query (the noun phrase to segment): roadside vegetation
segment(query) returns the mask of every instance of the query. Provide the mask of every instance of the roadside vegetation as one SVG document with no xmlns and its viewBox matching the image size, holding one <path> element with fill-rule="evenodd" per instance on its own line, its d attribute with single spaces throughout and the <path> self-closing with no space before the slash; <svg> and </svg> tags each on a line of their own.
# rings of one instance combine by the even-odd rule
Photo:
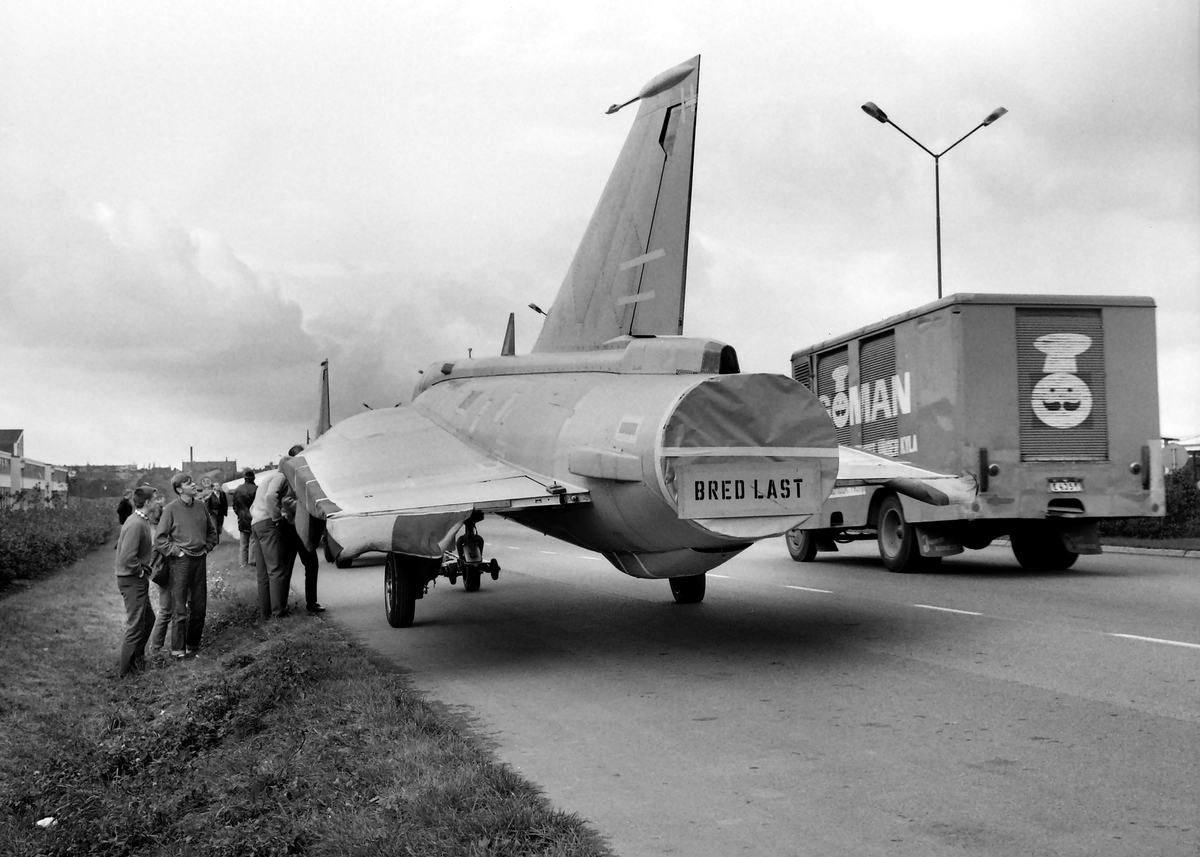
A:
<svg viewBox="0 0 1200 857">
<path fill-rule="evenodd" d="M 0 604 L 6 616 L 0 630 L 0 840 L 5 855 L 498 855 L 608 855 L 606 843 L 581 818 L 553 809 L 537 788 L 497 761 L 398 674 L 379 668 L 359 646 L 343 638 L 329 622 L 303 614 L 267 624 L 257 620 L 252 574 L 237 569 L 234 547 L 224 544 L 210 556 L 208 621 L 201 656 L 177 664 L 155 659 L 144 674 L 124 681 L 113 678 L 124 613 L 113 577 L 111 547 L 33 585 L 11 588 Z"/>
<path fill-rule="evenodd" d="M 0 591 L 19 580 L 29 581 L 61 568 L 79 559 L 109 538 L 117 529 L 114 501 L 72 499 L 68 501 L 56 501 L 50 506 L 35 504 L 26 509 L 0 509 Z"/>
<path fill-rule="evenodd" d="M 1195 471 L 1190 465 L 1171 472 L 1165 479 L 1166 508 L 1164 517 L 1126 519 L 1103 522 L 1099 525 L 1101 540 L 1104 544 L 1192 550 L 1200 549 L 1200 492 Z"/>
</svg>

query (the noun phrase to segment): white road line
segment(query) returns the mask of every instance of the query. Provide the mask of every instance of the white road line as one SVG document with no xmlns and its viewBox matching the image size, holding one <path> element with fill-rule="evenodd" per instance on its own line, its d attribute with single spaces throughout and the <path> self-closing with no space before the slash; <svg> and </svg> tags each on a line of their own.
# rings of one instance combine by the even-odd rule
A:
<svg viewBox="0 0 1200 857">
<path fill-rule="evenodd" d="M 1200 649 L 1200 644 L 1141 636 L 1128 634 L 1114 633 L 1110 633 L 1110 636 L 1121 638 L 1161 644 L 1194 649 Z"/>
<path fill-rule="evenodd" d="M 557 555 L 557 551 L 540 550 L 539 548 L 539 553 L 551 555 Z"/>
<path fill-rule="evenodd" d="M 792 585 L 786 585 L 785 588 L 803 591 L 826 594 L 832 594 L 832 591 L 828 590 L 807 587 Z"/>
<path fill-rule="evenodd" d="M 924 604 L 915 604 L 912 606 L 943 612 L 974 616 L 982 616 L 982 613 L 948 608 Z"/>
<path fill-rule="evenodd" d="M 708 573 L 706 576 L 711 578 L 728 579 L 732 579 L 732 576 Z"/>
</svg>

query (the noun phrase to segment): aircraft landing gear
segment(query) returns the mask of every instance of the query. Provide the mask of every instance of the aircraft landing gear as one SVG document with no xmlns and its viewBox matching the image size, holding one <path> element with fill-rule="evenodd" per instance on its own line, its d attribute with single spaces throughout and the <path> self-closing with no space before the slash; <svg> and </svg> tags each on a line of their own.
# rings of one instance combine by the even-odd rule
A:
<svg viewBox="0 0 1200 857">
<path fill-rule="evenodd" d="M 497 580 L 500 572 L 500 566 L 495 558 L 485 563 L 483 559 L 484 540 L 478 533 L 474 525 L 482 518 L 482 514 L 476 513 L 465 521 L 465 532 L 456 540 L 456 552 L 446 552 L 442 561 L 442 572 L 449 580 L 451 585 L 455 585 L 459 576 L 463 577 L 465 591 L 474 592 L 479 591 L 483 573 L 488 572 L 493 580 Z"/>
<path fill-rule="evenodd" d="M 706 574 L 698 574 L 693 576 L 669 578 L 670 588 L 675 601 L 681 604 L 690 604 L 702 602 L 706 588 Z"/>
</svg>

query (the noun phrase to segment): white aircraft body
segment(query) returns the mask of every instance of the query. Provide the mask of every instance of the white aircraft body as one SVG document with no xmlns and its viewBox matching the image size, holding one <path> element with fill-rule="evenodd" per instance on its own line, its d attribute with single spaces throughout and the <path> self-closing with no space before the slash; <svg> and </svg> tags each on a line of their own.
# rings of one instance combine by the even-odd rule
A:
<svg viewBox="0 0 1200 857">
<path fill-rule="evenodd" d="M 369 551 L 385 551 L 385 608 L 390 625 L 411 626 L 416 604 L 436 576 L 464 577 L 468 590 L 478 588 L 481 571 L 499 572 L 495 562 L 484 566 L 475 524 L 489 513 L 604 555 L 618 570 L 637 578 L 668 579 L 677 602 L 701 601 L 706 573 L 758 540 L 783 534 L 815 512 L 837 484 L 883 484 L 928 502 L 945 502 L 946 478 L 902 463 L 838 447 L 830 418 L 812 392 L 783 374 L 740 374 L 735 349 L 721 341 L 682 337 L 699 68 L 698 56 L 654 78 L 627 104 L 641 100 L 639 112 L 531 355 L 515 355 L 510 330 L 501 357 L 441 361 L 424 372 L 410 406 L 368 411 L 328 427 L 327 366 L 323 375 L 323 409 L 316 442 L 280 464 L 301 501 L 296 526 L 311 548 L 325 531 L 327 555 L 343 561 Z"/>
</svg>

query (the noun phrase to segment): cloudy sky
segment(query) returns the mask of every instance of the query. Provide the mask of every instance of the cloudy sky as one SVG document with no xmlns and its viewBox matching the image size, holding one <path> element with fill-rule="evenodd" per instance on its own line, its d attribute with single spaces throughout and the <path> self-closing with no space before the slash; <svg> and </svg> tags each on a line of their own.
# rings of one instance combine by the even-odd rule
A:
<svg viewBox="0 0 1200 857">
<path fill-rule="evenodd" d="M 408 400 L 419 369 L 441 358 L 498 354 L 508 312 L 517 312 L 518 352 L 531 348 L 541 321 L 525 304 L 550 305 L 634 115 L 603 113 L 660 71 L 702 54 L 686 333 L 731 342 L 746 370 L 788 372 L 791 351 L 936 299 L 933 158 L 858 108 L 871 100 L 934 152 L 947 147 L 999 105 L 1011 111 L 941 159 L 944 292 L 1148 295 L 1157 300 L 1161 430 L 1171 436 L 1200 434 L 1200 9 L 1193 0 L 1038 2 L 761 2 L 585 2 L 71 2 L 7 0 L 0 11 L 0 427 L 24 428 L 28 457 L 59 464 L 132 462 L 176 466 L 189 456 L 264 465 L 303 436 L 314 420 L 319 362 L 330 358 L 334 419 Z"/>
</svg>

